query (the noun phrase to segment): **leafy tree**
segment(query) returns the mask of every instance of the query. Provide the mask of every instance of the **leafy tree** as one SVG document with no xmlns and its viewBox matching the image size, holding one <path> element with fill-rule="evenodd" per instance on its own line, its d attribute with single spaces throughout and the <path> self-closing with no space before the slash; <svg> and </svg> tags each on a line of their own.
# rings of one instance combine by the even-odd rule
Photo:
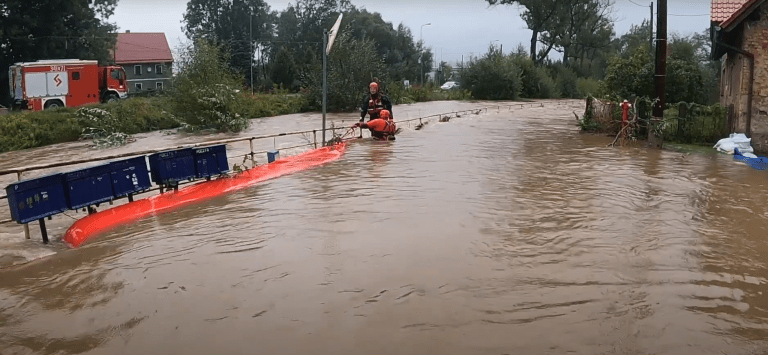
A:
<svg viewBox="0 0 768 355">
<path fill-rule="evenodd" d="M 21 0 L 5 0 L 0 3 L 0 83 L 0 102 L 5 102 L 10 105 L 10 96 L 8 82 L 8 67 L 14 63 L 40 60 L 73 58 L 95 60 L 105 63 L 110 61 L 110 49 L 114 47 L 116 38 L 110 34 L 115 32 L 116 26 L 106 21 L 113 13 L 118 0 L 39 0 L 35 1 Z"/>
<path fill-rule="evenodd" d="M 648 50 L 648 46 L 640 46 L 635 49 L 631 56 L 624 58 L 617 56 L 610 61 L 602 87 L 604 93 L 624 99 L 640 96 L 645 96 L 651 98 L 655 98 L 654 80 L 655 68 L 653 60 Z M 667 61 L 665 99 L 666 103 L 676 103 L 680 101 L 703 104 L 708 102 L 707 90 L 703 88 L 705 79 L 700 66 L 693 59 L 671 56 Z"/>
<path fill-rule="evenodd" d="M 293 89 L 295 85 L 296 75 L 296 68 L 293 57 L 286 47 L 282 46 L 278 52 L 271 70 L 271 79 L 275 84 L 279 84 L 284 88 Z"/>
<path fill-rule="evenodd" d="M 354 38 L 345 28 L 337 37 L 327 61 L 328 109 L 333 110 L 353 110 L 358 107 L 371 81 L 378 77 L 383 83 L 389 78 L 377 75 L 386 71 L 383 60 L 376 51 L 374 42 L 370 39 L 362 39 Z M 303 79 L 303 83 L 308 91 L 307 95 L 311 105 L 316 108 L 322 105 L 322 71 L 321 62 L 314 65 L 312 69 Z"/>
<path fill-rule="evenodd" d="M 239 73 L 244 74 L 250 71 L 251 61 L 254 54 L 251 48 L 262 38 L 271 38 L 273 20 L 269 11 L 269 5 L 262 0 L 189 0 L 184 18 L 184 32 L 191 39 L 206 39 L 230 54 L 229 65 Z"/>
<path fill-rule="evenodd" d="M 419 59 L 420 47 L 414 40 L 409 28 L 400 23 L 395 29 L 390 22 L 385 22 L 379 13 L 371 13 L 364 9 L 358 9 L 354 8 L 345 13 L 342 25 L 347 25 L 352 36 L 361 39 L 373 39 L 378 52 L 384 59 L 389 77 L 398 80 L 415 80 L 420 76 Z M 425 74 L 433 64 L 431 55 L 425 55 Z"/>
</svg>

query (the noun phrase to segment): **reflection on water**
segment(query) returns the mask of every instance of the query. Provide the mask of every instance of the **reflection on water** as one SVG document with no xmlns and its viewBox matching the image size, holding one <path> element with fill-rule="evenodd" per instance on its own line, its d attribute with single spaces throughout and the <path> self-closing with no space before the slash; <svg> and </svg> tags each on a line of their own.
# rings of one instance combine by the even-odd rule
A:
<svg viewBox="0 0 768 355">
<path fill-rule="evenodd" d="M 725 156 L 679 153 L 638 148 L 604 148 L 611 138 L 579 134 L 571 112 L 580 109 L 578 100 L 521 109 L 506 107 L 441 123 L 432 122 L 419 131 L 407 127 L 395 142 L 354 141 L 341 160 L 120 228 L 74 251 L 57 246 L 42 247 L 32 241 L 12 245 L 19 252 L 42 249 L 56 254 L 28 264 L 0 270 L 0 353 L 82 354 L 196 353 L 336 354 L 758 354 L 766 351 L 768 304 L 766 281 L 768 215 L 765 175 Z M 441 103 L 403 107 L 401 112 L 446 111 L 478 107 L 488 103 Z M 300 129 L 286 118 L 284 130 L 276 118 L 260 122 L 261 128 L 276 131 Z M 28 158 L 25 152 L 0 157 L 6 161 Z"/>
</svg>

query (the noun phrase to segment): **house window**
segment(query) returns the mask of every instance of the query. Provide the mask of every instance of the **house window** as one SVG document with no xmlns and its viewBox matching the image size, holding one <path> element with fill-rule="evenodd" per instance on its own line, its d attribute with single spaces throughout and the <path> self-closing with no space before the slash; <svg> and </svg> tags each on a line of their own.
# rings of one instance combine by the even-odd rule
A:
<svg viewBox="0 0 768 355">
<path fill-rule="evenodd" d="M 137 75 L 141 75 L 142 73 L 142 67 L 139 65 L 135 65 L 134 68 L 134 74 Z"/>
<path fill-rule="evenodd" d="M 163 72 L 163 66 L 161 64 L 157 64 L 156 66 L 155 64 L 155 70 L 156 74 L 162 74 Z"/>
<path fill-rule="evenodd" d="M 156 82 L 156 89 L 161 90 L 163 89 L 163 82 Z"/>
<path fill-rule="evenodd" d="M 80 72 L 73 72 L 72 75 L 72 79 L 75 80 L 79 80 L 80 78 Z"/>
<path fill-rule="evenodd" d="M 141 83 L 137 83 L 136 82 L 135 87 L 137 91 L 141 91 L 142 89 L 142 85 Z"/>
</svg>

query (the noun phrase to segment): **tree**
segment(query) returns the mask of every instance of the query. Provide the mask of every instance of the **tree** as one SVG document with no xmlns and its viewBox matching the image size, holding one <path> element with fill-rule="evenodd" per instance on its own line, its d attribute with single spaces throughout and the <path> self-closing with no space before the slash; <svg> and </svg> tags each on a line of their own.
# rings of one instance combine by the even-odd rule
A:
<svg viewBox="0 0 768 355">
<path fill-rule="evenodd" d="M 368 84 L 377 77 L 384 83 L 388 78 L 377 74 L 385 72 L 385 66 L 383 61 L 376 51 L 374 42 L 370 39 L 355 39 L 348 31 L 343 30 L 337 37 L 327 62 L 328 108 L 332 110 L 345 110 L 356 109 L 368 88 Z M 308 97 L 312 105 L 320 106 L 322 102 L 322 69 L 318 63 L 304 78 L 304 85 L 309 91 Z"/>
<path fill-rule="evenodd" d="M 14 63 L 47 59 L 59 59 L 72 58 L 98 60 L 103 64 L 110 62 L 110 49 L 114 47 L 116 39 L 112 34 L 116 29 L 116 25 L 106 22 L 113 13 L 118 0 L 91 0 L 86 2 L 78 0 L 40 0 L 36 1 L 20 0 L 4 0 L 0 5 L 0 83 L 0 102 L 11 103 L 8 82 L 8 67 Z"/>
<path fill-rule="evenodd" d="M 613 3 L 609 0 L 560 0 L 558 10 L 549 22 L 547 27 L 547 31 L 543 33 L 541 41 L 549 49 L 553 48 L 563 54 L 563 64 L 568 67 L 571 58 L 583 58 L 586 54 L 609 46 L 613 33 L 613 25 L 611 16 Z M 542 54 L 548 55 L 548 52 Z"/>
<path fill-rule="evenodd" d="M 284 88 L 293 89 L 296 76 L 296 69 L 293 57 L 286 47 L 282 45 L 275 58 L 275 63 L 273 63 L 270 76 L 272 81 L 276 84 L 280 84 Z"/>
<path fill-rule="evenodd" d="M 254 55 L 252 48 L 261 38 L 271 38 L 273 20 L 270 13 L 268 4 L 262 0 L 189 0 L 184 18 L 184 32 L 190 39 L 206 39 L 230 53 L 229 65 L 240 74 L 244 74 L 250 71 L 251 61 Z"/>
<path fill-rule="evenodd" d="M 419 48 L 413 39 L 410 29 L 402 24 L 394 28 L 392 24 L 384 21 L 379 13 L 371 13 L 364 9 L 360 10 L 354 8 L 345 13 L 342 25 L 348 26 L 350 34 L 356 38 L 373 40 L 377 51 L 383 58 L 387 67 L 388 76 L 396 80 L 416 80 L 420 74 L 419 63 Z M 431 61 L 425 64 L 432 65 Z"/>
<path fill-rule="evenodd" d="M 551 47 L 537 55 L 537 44 L 539 40 L 539 35 L 548 31 L 554 18 L 557 14 L 561 6 L 561 1 L 555 0 L 486 0 L 491 5 L 504 4 L 509 5 L 516 4 L 525 9 L 520 16 L 526 23 L 528 27 L 532 32 L 530 43 L 530 58 L 539 64 L 548 54 L 551 49 Z"/>
</svg>

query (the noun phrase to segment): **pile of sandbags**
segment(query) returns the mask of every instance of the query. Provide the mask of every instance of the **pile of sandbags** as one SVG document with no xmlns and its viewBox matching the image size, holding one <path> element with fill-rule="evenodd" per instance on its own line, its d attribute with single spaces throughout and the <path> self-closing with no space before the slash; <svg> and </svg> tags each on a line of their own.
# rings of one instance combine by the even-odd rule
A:
<svg viewBox="0 0 768 355">
<path fill-rule="evenodd" d="M 734 149 L 738 148 L 742 155 L 752 157 L 756 157 L 752 154 L 754 150 L 751 146 L 751 138 L 747 138 L 745 134 L 739 133 L 735 133 L 726 138 L 722 139 L 717 142 L 713 148 L 717 149 L 718 151 L 723 152 L 729 154 L 734 154 Z"/>
</svg>

